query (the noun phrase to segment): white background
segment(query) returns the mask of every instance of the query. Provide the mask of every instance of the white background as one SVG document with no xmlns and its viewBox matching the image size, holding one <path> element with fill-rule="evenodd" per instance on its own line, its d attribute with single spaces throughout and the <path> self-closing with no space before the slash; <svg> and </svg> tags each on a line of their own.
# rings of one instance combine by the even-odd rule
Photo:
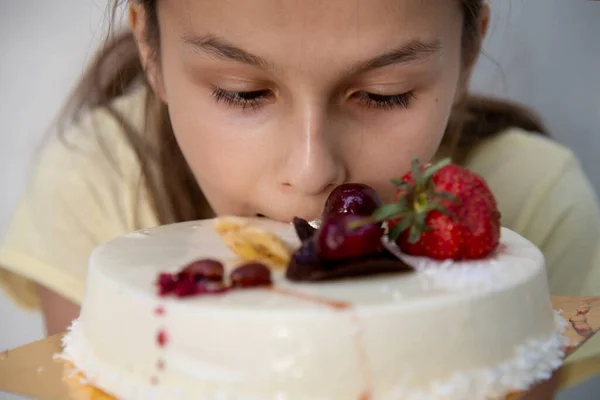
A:
<svg viewBox="0 0 600 400">
<path fill-rule="evenodd" d="M 475 74 L 473 85 L 475 89 L 515 99 L 527 103 L 541 112 L 556 139 L 574 149 L 579 156 L 595 187 L 600 190 L 600 159 L 597 155 L 600 147 L 600 3 L 583 0 L 492 0 L 493 15 L 490 33 L 485 43 L 485 53 Z M 0 0 L 0 120 L 2 124 L 0 141 L 0 235 L 4 230 L 9 216 L 21 191 L 33 153 L 60 105 L 104 34 L 106 26 L 105 13 L 107 0 Z M 0 351 L 42 338 L 40 315 L 24 313 L 14 307 L 0 292 Z M 563 397 L 571 399 L 596 399 L 600 390 L 600 378 L 594 384 Z M 0 399 L 9 397 L 0 393 Z"/>
</svg>

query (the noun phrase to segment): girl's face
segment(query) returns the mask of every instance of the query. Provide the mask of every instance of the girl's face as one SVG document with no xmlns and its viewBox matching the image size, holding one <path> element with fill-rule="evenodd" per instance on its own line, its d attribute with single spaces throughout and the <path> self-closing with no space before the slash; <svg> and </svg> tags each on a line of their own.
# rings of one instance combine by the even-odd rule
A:
<svg viewBox="0 0 600 400">
<path fill-rule="evenodd" d="M 311 219 L 319 216 L 327 196 L 335 186 L 345 182 L 360 182 L 372 186 L 389 202 L 395 191 L 389 180 L 407 171 L 414 156 L 426 161 L 432 158 L 441 141 L 451 109 L 461 89 L 464 76 L 461 61 L 462 16 L 458 1 L 438 0 L 296 0 L 159 0 L 160 48 L 154 88 L 168 106 L 177 140 L 205 195 L 217 214 L 262 215 L 288 222 L 295 216 Z M 137 33 L 143 32 L 143 23 L 133 23 Z"/>
</svg>

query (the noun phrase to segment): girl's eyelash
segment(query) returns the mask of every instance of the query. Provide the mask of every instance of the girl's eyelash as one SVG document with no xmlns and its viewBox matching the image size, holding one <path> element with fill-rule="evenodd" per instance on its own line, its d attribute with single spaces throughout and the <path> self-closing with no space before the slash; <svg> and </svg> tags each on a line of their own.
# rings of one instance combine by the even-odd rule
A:
<svg viewBox="0 0 600 400">
<path fill-rule="evenodd" d="M 243 109 L 250 107 L 254 109 L 259 107 L 270 95 L 270 90 L 262 90 L 242 92 L 225 90 L 214 86 L 212 94 L 216 102 L 222 102 L 231 107 L 238 107 Z"/>
<path fill-rule="evenodd" d="M 358 92 L 353 95 L 364 105 L 370 108 L 389 110 L 397 107 L 404 108 L 408 108 L 411 102 L 415 98 L 414 93 L 411 91 L 402 94 L 392 95 L 382 95 L 365 92 Z"/>
<path fill-rule="evenodd" d="M 262 105 L 262 103 L 270 97 L 271 91 L 266 89 L 254 91 L 248 91 L 244 92 L 236 91 L 230 91 L 217 87 L 213 87 L 212 95 L 217 103 L 222 102 L 229 106 L 245 109 L 249 107 L 256 109 Z M 408 108 L 411 102 L 415 97 L 412 91 L 401 94 L 393 95 L 382 95 L 361 91 L 352 95 L 361 103 L 368 108 L 390 110 L 396 107 L 404 108 Z"/>
</svg>

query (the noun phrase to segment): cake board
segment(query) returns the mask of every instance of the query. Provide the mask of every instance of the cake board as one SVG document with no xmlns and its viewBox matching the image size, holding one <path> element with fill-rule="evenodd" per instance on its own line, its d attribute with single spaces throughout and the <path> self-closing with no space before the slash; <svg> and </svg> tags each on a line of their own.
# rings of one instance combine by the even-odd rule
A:
<svg viewBox="0 0 600 400">
<path fill-rule="evenodd" d="M 62 334 L 43 339 L 39 341 L 0 353 L 0 390 L 41 400 L 113 400 L 113 398 L 97 390 L 79 383 L 80 379 L 75 375 L 64 379 L 69 370 L 62 361 L 56 361 L 53 356 L 61 351 Z M 552 296 L 553 309 L 562 311 L 564 317 L 569 323 L 564 334 L 570 342 L 565 355 L 570 355 L 600 330 L 600 297 L 566 297 Z M 565 365 L 556 372 L 559 390 L 563 390 L 600 373 L 600 357 Z M 519 393 L 513 393 L 506 400 L 527 399 L 536 397 Z M 538 388 L 543 390 L 543 384 Z"/>
</svg>

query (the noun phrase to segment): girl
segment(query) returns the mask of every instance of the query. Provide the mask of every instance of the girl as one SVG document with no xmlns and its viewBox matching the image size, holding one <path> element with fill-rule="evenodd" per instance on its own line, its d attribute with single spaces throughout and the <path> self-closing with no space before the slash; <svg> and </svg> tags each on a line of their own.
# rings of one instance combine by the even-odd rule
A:
<svg viewBox="0 0 600 400">
<path fill-rule="evenodd" d="M 591 294 L 600 292 L 599 232 L 600 216 L 593 192 L 573 153 L 548 139 L 541 124 L 529 112 L 514 105 L 470 96 L 467 84 L 486 30 L 490 12 L 482 0 L 357 0 L 299 1 L 133 0 L 129 2 L 130 31 L 109 41 L 91 66 L 66 109 L 70 127 L 48 143 L 15 214 L 0 252 L 2 286 L 22 305 L 42 308 L 49 334 L 63 331 L 77 313 L 85 282 L 87 259 L 95 246 L 118 235 L 153 225 L 210 217 L 215 214 L 260 215 L 288 222 L 295 215 L 310 219 L 318 216 L 331 189 L 342 182 L 363 182 L 376 188 L 388 202 L 394 194 L 389 179 L 405 173 L 414 155 L 425 161 L 448 155 L 485 177 L 498 199 L 504 225 L 524 235 L 541 248 L 547 257 L 552 294 Z"/>
</svg>

